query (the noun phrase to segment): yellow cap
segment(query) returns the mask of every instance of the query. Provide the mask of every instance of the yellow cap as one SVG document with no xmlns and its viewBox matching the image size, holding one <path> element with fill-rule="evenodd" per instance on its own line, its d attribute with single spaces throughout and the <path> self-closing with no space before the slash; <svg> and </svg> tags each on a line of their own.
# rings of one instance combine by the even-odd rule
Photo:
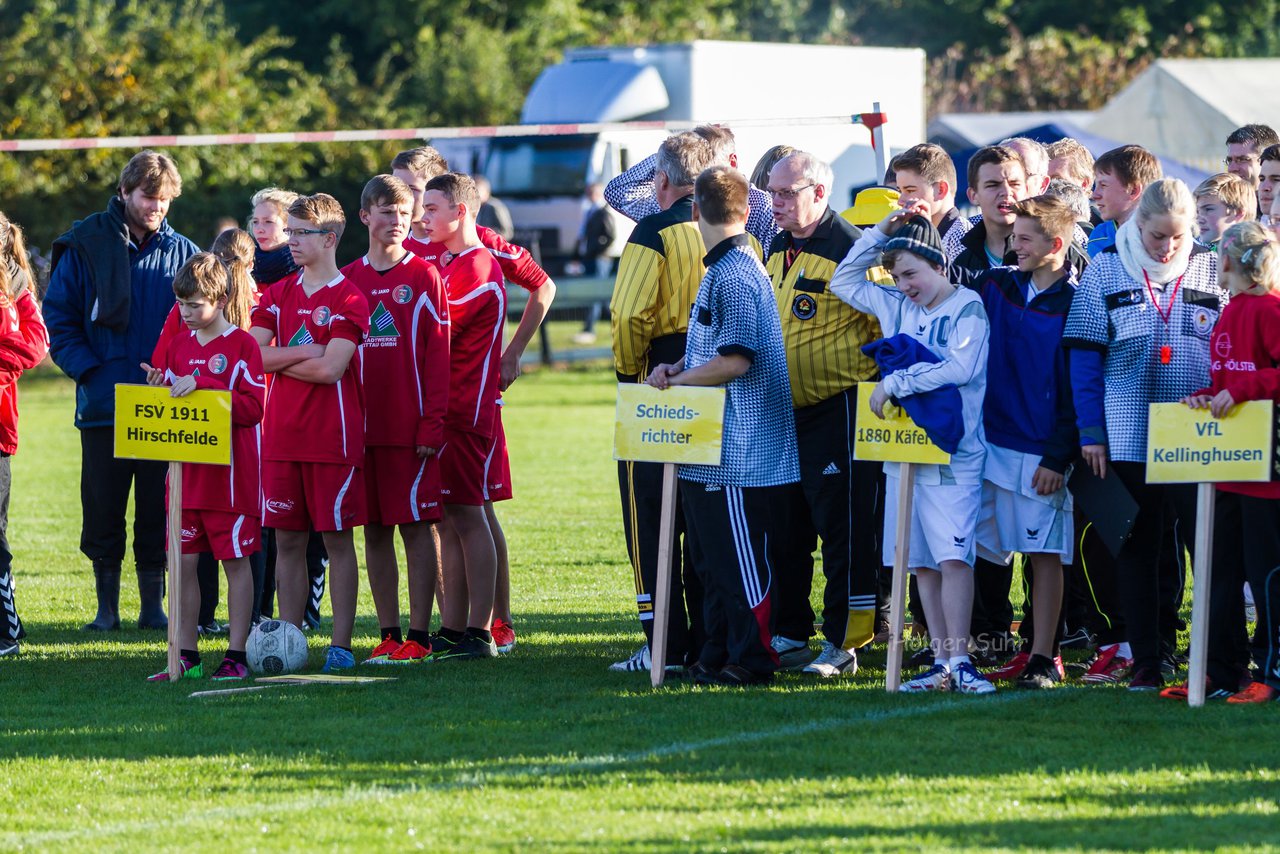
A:
<svg viewBox="0 0 1280 854">
<path fill-rule="evenodd" d="M 899 191 L 884 187 L 874 187 L 862 191 L 858 194 L 852 207 L 844 211 L 841 216 L 850 223 L 861 227 L 876 225 L 890 214 L 899 209 Z"/>
</svg>

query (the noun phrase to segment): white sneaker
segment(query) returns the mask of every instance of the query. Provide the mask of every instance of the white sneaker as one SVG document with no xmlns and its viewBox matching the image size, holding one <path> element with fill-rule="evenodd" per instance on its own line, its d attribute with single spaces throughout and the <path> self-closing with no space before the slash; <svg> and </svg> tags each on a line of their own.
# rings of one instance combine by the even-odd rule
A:
<svg viewBox="0 0 1280 854">
<path fill-rule="evenodd" d="M 774 635 L 771 640 L 771 646 L 778 655 L 780 662 L 780 670 L 798 670 L 813 661 L 815 657 L 807 642 L 784 637 L 779 635 Z"/>
<path fill-rule="evenodd" d="M 996 687 L 989 681 L 968 661 L 957 666 L 950 676 L 952 691 L 960 693 L 973 694 L 988 694 L 996 692 Z"/>
<path fill-rule="evenodd" d="M 614 672 L 635 672 L 651 670 L 651 658 L 649 646 L 645 644 L 636 651 L 633 655 L 626 659 L 609 665 L 608 670 Z"/>
<path fill-rule="evenodd" d="M 824 641 L 822 650 L 817 658 L 804 667 L 802 672 L 814 674 L 826 678 L 830 678 L 842 675 L 852 676 L 857 673 L 858 665 L 856 652 L 852 650 L 846 650 L 828 641 Z"/>
<path fill-rule="evenodd" d="M 948 691 L 951 686 L 950 675 L 946 666 L 939 664 L 934 664 L 931 668 L 918 676 L 900 685 L 899 692 L 904 693 L 918 693 L 934 691 Z"/>
</svg>

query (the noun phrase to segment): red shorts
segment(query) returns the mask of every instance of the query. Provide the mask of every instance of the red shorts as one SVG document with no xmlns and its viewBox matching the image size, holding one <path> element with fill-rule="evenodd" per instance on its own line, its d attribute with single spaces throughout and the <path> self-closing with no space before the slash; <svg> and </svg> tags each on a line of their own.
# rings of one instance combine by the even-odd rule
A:
<svg viewBox="0 0 1280 854">
<path fill-rule="evenodd" d="M 438 454 L 440 470 L 442 500 L 446 504 L 481 506 L 485 503 L 485 468 L 492 440 L 475 433 L 452 430 L 446 427 L 442 446 Z"/>
<path fill-rule="evenodd" d="M 501 417 L 502 410 L 499 406 L 495 418 L 495 432 L 485 464 L 485 477 L 486 483 L 485 500 L 493 502 L 513 499 L 510 467 L 506 440 Z"/>
<path fill-rule="evenodd" d="M 182 555 L 192 554 L 211 553 L 216 560 L 231 560 L 246 557 L 261 550 L 261 521 L 255 516 L 223 511 L 196 509 L 183 509 L 181 516 Z"/>
<path fill-rule="evenodd" d="M 263 524 L 268 527 L 296 531 L 315 530 L 321 532 L 345 531 L 366 524 L 366 497 L 360 470 L 356 467 L 342 464 L 268 460 L 263 462 L 262 485 L 266 506 Z"/>
<path fill-rule="evenodd" d="M 363 471 L 368 511 L 368 523 L 385 526 L 438 521 L 442 515 L 440 488 L 440 469 L 437 456 L 421 459 L 412 447 L 366 447 Z"/>
</svg>

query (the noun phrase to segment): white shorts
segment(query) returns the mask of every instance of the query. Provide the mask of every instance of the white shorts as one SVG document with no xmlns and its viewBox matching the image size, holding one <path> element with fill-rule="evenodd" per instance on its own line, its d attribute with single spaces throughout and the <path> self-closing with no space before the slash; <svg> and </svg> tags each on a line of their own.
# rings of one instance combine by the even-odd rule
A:
<svg viewBox="0 0 1280 854">
<path fill-rule="evenodd" d="M 1073 557 L 1074 535 L 1073 516 L 1068 502 L 1048 500 L 1054 496 L 1027 496 L 985 480 L 982 491 L 982 505 L 978 519 L 977 534 L 979 553 L 989 560 L 1007 563 L 1014 552 L 1026 554 L 1044 553 L 1061 555 L 1063 564 L 1070 564 Z"/>
<path fill-rule="evenodd" d="M 976 556 L 976 529 L 981 501 L 981 484 L 949 484 L 927 485 L 916 484 L 913 494 L 913 508 L 909 546 L 908 568 L 938 569 L 941 561 L 958 560 L 972 567 Z M 883 555 L 885 565 L 893 565 L 896 545 L 898 492 L 901 479 L 891 476 L 886 478 L 886 498 Z"/>
</svg>

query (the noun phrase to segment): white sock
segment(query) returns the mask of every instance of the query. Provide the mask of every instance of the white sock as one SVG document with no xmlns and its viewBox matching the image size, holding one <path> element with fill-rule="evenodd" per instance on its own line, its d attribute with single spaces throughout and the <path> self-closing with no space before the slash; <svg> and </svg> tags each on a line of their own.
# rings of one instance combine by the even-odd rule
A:
<svg viewBox="0 0 1280 854">
<path fill-rule="evenodd" d="M 970 663 L 970 658 L 968 654 L 951 657 L 949 661 L 949 669 L 954 672 L 960 665 Z"/>
<path fill-rule="evenodd" d="M 950 672 L 950 667 L 949 660 L 939 655 L 935 655 L 935 666 L 940 666 L 946 671 Z"/>
</svg>

